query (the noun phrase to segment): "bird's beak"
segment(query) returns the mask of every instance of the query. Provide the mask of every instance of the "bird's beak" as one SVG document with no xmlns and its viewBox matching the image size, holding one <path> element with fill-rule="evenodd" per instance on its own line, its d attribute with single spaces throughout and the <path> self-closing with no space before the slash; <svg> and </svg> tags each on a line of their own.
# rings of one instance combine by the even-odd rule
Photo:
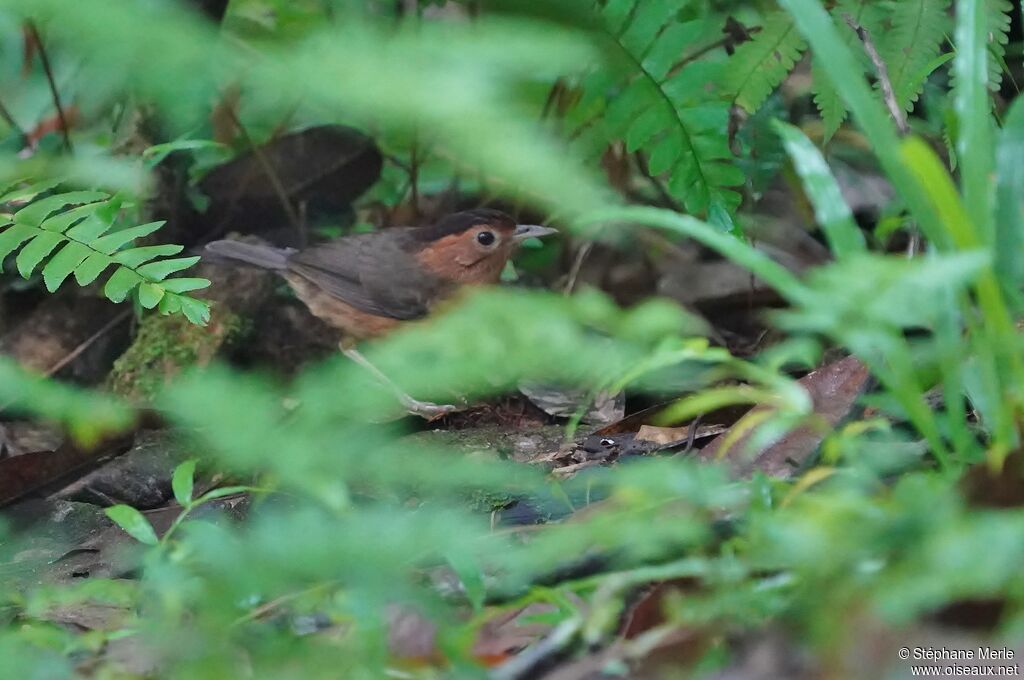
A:
<svg viewBox="0 0 1024 680">
<path fill-rule="evenodd" d="M 538 225 L 517 225 L 516 229 L 513 236 L 513 241 L 520 242 L 529 238 L 538 238 L 557 233 L 557 229 Z"/>
</svg>

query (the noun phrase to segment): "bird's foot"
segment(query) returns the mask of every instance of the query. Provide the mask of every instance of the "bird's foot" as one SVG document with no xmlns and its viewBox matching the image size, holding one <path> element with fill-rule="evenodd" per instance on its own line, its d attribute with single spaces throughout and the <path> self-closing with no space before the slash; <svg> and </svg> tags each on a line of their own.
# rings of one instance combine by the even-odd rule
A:
<svg viewBox="0 0 1024 680">
<path fill-rule="evenodd" d="M 408 413 L 419 416 L 428 421 L 432 421 L 454 412 L 461 411 L 464 407 L 449 405 L 436 404 L 417 400 L 407 395 L 403 394 L 400 398 L 402 404 Z"/>
</svg>

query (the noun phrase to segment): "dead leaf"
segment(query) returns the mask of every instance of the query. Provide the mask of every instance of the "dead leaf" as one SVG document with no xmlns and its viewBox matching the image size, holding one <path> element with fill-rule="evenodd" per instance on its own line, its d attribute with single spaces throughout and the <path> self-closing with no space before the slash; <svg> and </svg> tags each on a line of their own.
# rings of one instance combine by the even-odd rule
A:
<svg viewBox="0 0 1024 680">
<path fill-rule="evenodd" d="M 771 414 L 771 407 L 756 406 L 732 426 L 744 433 L 733 441 L 729 440 L 731 430 L 720 435 L 697 454 L 698 460 L 713 461 L 724 458 L 737 476 L 748 476 L 757 470 L 773 477 L 788 477 L 795 473 L 817 449 L 829 429 L 833 428 L 849 415 L 857 400 L 867 387 L 870 375 L 866 366 L 854 356 L 849 356 L 818 369 L 797 381 L 809 392 L 813 402 L 814 414 L 827 428 L 805 425 L 794 430 L 762 451 L 754 453 L 745 452 L 745 446 L 759 424 Z"/>
<path fill-rule="evenodd" d="M 635 440 L 640 441 L 649 442 L 661 445 L 668 445 L 677 442 L 686 440 L 690 430 L 690 426 L 680 427 L 661 427 L 650 425 L 642 425 L 635 436 Z"/>
<path fill-rule="evenodd" d="M 267 233 L 290 223 L 289 212 L 282 203 L 286 197 L 293 213 L 303 216 L 337 219 L 350 210 L 352 201 L 378 180 L 382 166 L 382 156 L 373 140 L 356 129 L 339 125 L 324 125 L 286 134 L 245 153 L 210 171 L 199 184 L 201 190 L 211 200 L 202 219 L 205 227 L 200 233 L 223 234 L 229 225 L 233 229 L 245 228 L 246 233 Z"/>
</svg>

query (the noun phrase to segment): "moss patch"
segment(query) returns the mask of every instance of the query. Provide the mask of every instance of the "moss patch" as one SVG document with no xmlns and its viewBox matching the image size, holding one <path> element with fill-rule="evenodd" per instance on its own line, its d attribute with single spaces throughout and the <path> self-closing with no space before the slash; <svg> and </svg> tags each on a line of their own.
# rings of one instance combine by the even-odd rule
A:
<svg viewBox="0 0 1024 680">
<path fill-rule="evenodd" d="M 116 394 L 135 400 L 150 400 L 168 380 L 190 366 L 208 364 L 222 348 L 244 335 L 250 324 L 237 315 L 223 308 L 217 311 L 215 304 L 210 323 L 205 327 L 195 326 L 179 315 L 167 316 L 153 314 L 145 318 L 132 345 L 115 363 L 107 381 L 109 389 Z"/>
</svg>

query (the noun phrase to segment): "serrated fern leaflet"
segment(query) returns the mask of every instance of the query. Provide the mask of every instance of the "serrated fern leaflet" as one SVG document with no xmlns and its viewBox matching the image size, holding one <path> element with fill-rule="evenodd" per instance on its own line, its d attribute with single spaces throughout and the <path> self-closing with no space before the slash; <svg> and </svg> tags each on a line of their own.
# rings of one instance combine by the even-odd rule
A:
<svg viewBox="0 0 1024 680">
<path fill-rule="evenodd" d="M 616 140 L 625 141 L 628 151 L 642 154 L 650 175 L 665 179 L 667 191 L 693 214 L 705 215 L 724 229 L 732 229 L 731 213 L 738 205 L 741 197 L 733 188 L 744 182 L 728 144 L 729 105 L 722 92 L 709 91 L 708 84 L 720 82 L 722 62 L 707 58 L 687 62 L 686 53 L 698 52 L 719 29 L 712 20 L 680 21 L 677 16 L 686 0 L 611 0 L 600 10 L 603 26 L 614 57 L 613 64 L 584 78 L 581 97 L 566 121 L 584 133 L 580 136 L 600 144 Z"/>
<path fill-rule="evenodd" d="M 164 222 L 155 222 L 112 231 L 121 201 L 102 192 L 74 191 L 39 197 L 52 189 L 57 183 L 50 182 L 8 190 L 0 198 L 6 210 L 15 209 L 0 215 L 0 263 L 11 254 L 17 252 L 15 262 L 19 273 L 26 279 L 40 268 L 46 289 L 53 293 L 71 274 L 82 287 L 92 283 L 110 268 L 115 268 L 103 287 L 103 294 L 113 302 L 122 302 L 133 294 L 145 309 L 159 308 L 162 313 L 181 313 L 194 323 L 202 325 L 209 320 L 209 305 L 183 293 L 207 287 L 209 280 L 193 278 L 168 279 L 171 275 L 194 265 L 199 257 L 170 257 L 184 250 L 180 245 L 168 245 L 133 247 L 134 241 L 159 229 Z"/>
</svg>

